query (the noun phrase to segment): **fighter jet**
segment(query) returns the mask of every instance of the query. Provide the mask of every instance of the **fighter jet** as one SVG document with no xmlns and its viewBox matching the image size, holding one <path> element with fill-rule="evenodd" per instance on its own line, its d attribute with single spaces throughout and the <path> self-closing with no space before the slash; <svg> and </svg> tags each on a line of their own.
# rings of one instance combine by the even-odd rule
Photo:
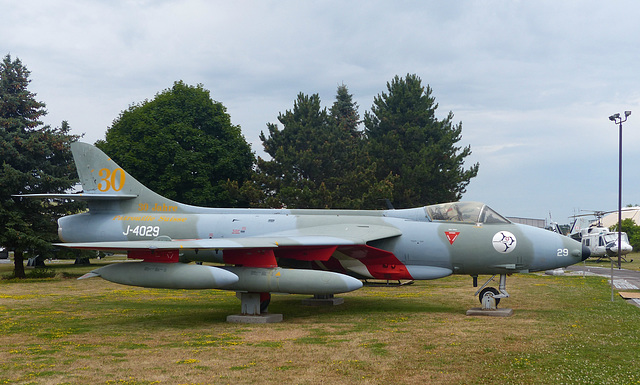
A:
<svg viewBox="0 0 640 385">
<path fill-rule="evenodd" d="M 218 289 L 235 291 L 240 299 L 243 314 L 258 315 L 266 312 L 271 293 L 310 294 L 321 297 L 352 291 L 364 286 L 362 280 L 432 280 L 458 274 L 470 275 L 476 288 L 478 275 L 500 275 L 499 288 L 487 287 L 491 278 L 476 292 L 480 300 L 492 298 L 496 303 L 509 296 L 506 290 L 507 274 L 549 270 L 574 264 L 589 257 L 589 250 L 571 238 L 538 228 L 512 223 L 483 203 L 475 202 L 453 202 L 408 209 L 371 210 L 287 209 L 246 209 L 197 207 L 176 202 L 159 195 L 145 187 L 96 147 L 77 141 L 71 147 L 83 191 L 77 194 L 32 194 L 30 197 L 76 199 L 88 201 L 89 211 L 59 219 L 60 246 L 75 248 L 126 252 L 129 259 L 139 261 L 111 264 L 94 270 L 81 278 L 99 277 L 120 284 L 156 288 L 187 289 Z"/>
</svg>

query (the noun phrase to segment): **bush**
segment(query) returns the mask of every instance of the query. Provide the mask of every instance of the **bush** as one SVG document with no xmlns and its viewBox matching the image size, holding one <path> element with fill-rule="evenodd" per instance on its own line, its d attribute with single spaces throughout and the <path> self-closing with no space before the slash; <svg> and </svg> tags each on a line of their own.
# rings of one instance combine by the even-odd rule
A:
<svg viewBox="0 0 640 385">
<path fill-rule="evenodd" d="M 31 271 L 26 274 L 26 278 L 32 279 L 47 278 L 51 278 L 55 277 L 56 273 L 53 269 L 46 267 L 37 267 L 39 268 L 35 268 Z"/>
</svg>

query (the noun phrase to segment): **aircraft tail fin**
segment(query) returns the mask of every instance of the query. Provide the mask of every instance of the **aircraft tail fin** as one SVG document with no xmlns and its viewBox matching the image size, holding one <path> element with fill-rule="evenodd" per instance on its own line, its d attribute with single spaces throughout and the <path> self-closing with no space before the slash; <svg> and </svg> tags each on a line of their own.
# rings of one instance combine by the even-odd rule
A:
<svg viewBox="0 0 640 385">
<path fill-rule="evenodd" d="M 164 197 L 152 191 L 134 178 L 103 152 L 95 146 L 86 143 L 77 142 L 70 144 L 79 177 L 83 190 L 82 194 L 58 194 L 68 198 L 78 199 L 88 201 L 90 211 L 128 211 L 177 213 L 183 212 L 187 206 Z"/>
<path fill-rule="evenodd" d="M 564 235 L 557 222 L 550 222 L 550 224 L 549 226 L 551 231 L 552 231 L 561 235 Z"/>
</svg>

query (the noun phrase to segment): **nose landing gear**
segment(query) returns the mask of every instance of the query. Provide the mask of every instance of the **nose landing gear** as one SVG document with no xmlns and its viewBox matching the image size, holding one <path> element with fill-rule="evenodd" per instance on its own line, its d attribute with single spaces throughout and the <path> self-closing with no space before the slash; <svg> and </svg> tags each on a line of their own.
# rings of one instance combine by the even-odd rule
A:
<svg viewBox="0 0 640 385">
<path fill-rule="evenodd" d="M 500 274 L 499 291 L 493 287 L 486 287 L 494 279 L 496 275 L 494 275 L 485 282 L 475 294 L 475 295 L 479 295 L 479 299 L 484 309 L 489 309 L 493 310 L 497 309 L 497 305 L 499 304 L 501 298 L 508 298 L 509 296 L 506 290 L 506 274 Z"/>
<path fill-rule="evenodd" d="M 482 308 L 475 308 L 467 311 L 467 315 L 501 316 L 509 316 L 513 314 L 513 309 L 498 309 L 497 307 L 502 298 L 507 298 L 510 296 L 506 290 L 506 274 L 500 274 L 499 289 L 492 287 L 486 287 L 494 279 L 496 275 L 494 275 L 485 282 L 478 290 L 475 294 L 479 296 L 480 303 L 482 304 Z M 474 276 L 474 283 L 477 283 L 477 277 Z"/>
</svg>

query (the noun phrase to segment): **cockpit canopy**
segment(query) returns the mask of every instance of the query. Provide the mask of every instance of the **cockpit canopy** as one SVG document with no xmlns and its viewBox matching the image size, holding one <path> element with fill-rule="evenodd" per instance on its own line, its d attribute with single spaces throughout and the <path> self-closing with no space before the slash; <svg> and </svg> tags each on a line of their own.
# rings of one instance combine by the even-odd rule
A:
<svg viewBox="0 0 640 385">
<path fill-rule="evenodd" d="M 454 202 L 450 203 L 445 203 L 427 206 L 425 208 L 427 214 L 432 221 L 446 221 L 451 222 L 495 224 L 496 223 L 510 223 L 509 221 L 486 205 L 480 202 Z"/>
</svg>

